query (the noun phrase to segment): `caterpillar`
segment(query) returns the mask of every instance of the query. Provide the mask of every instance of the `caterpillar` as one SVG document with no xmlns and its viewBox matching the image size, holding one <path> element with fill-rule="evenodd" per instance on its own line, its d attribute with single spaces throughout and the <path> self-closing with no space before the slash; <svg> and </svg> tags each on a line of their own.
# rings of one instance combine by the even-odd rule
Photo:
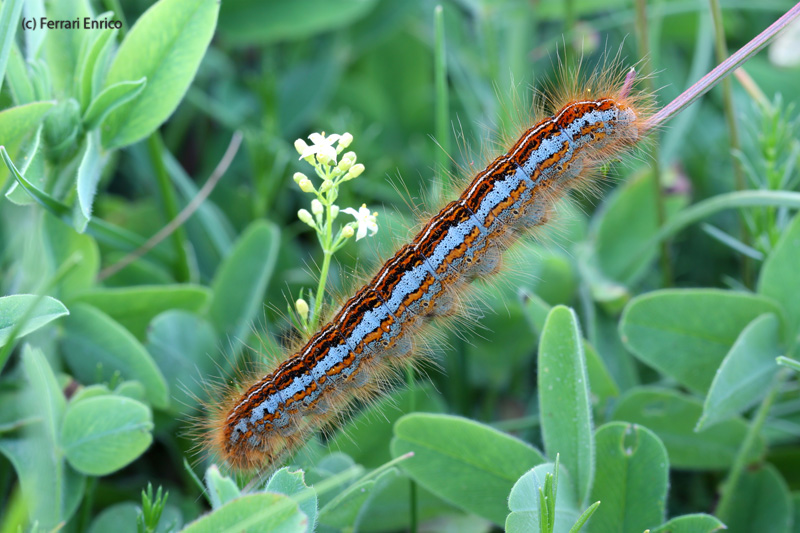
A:
<svg viewBox="0 0 800 533">
<path fill-rule="evenodd" d="M 211 405 L 204 444 L 235 470 L 250 470 L 275 464 L 302 445 L 309 433 L 334 421 L 350 404 L 375 397 L 388 377 L 420 356 L 414 340 L 431 319 L 458 313 L 458 292 L 473 279 L 489 276 L 499 270 L 502 253 L 526 231 L 549 221 L 555 201 L 572 189 L 590 187 L 598 167 L 635 145 L 647 129 L 650 96 L 633 89 L 635 70 L 623 71 L 615 60 L 582 81 L 578 68 L 563 74 L 558 92 L 544 99 L 550 115 L 537 111 L 538 119 L 505 152 L 496 157 L 470 180 L 461 194 L 434 214 L 410 242 L 400 247 L 380 268 L 300 349 L 249 385 L 229 388 L 222 400 Z"/>
</svg>

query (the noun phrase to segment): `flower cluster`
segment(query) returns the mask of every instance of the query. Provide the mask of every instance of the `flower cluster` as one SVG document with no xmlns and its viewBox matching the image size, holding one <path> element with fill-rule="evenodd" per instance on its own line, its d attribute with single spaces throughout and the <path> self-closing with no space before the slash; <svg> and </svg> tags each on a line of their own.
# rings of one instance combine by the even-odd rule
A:
<svg viewBox="0 0 800 533">
<path fill-rule="evenodd" d="M 313 306 L 313 314 L 309 315 L 310 310 L 307 302 L 300 297 L 294 305 L 302 328 L 308 331 L 316 327 L 321 307 L 325 284 L 332 255 L 344 245 L 347 240 L 355 235 L 357 240 L 374 235 L 378 230 L 376 219 L 378 213 L 370 211 L 364 204 L 358 210 L 349 207 L 344 209 L 335 204 L 341 184 L 354 179 L 361 175 L 365 168 L 363 164 L 357 162 L 357 157 L 354 151 L 344 152 L 354 140 L 350 133 L 326 135 L 322 132 L 309 135 L 310 145 L 302 139 L 297 139 L 293 145 L 302 159 L 312 165 L 321 181 L 318 186 L 304 173 L 296 172 L 293 177 L 301 191 L 315 195 L 311 201 L 310 210 L 302 209 L 298 210 L 298 218 L 315 230 L 324 253 L 318 289 Z M 352 215 L 356 221 L 343 224 L 334 235 L 333 224 L 340 212 Z"/>
</svg>

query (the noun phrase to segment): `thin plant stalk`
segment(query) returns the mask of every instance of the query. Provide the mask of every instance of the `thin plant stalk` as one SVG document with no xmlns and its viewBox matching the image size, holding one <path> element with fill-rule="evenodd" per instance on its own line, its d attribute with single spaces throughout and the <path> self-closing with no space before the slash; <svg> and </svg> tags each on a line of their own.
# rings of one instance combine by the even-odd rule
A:
<svg viewBox="0 0 800 533">
<path fill-rule="evenodd" d="M 745 190 L 745 178 L 741 163 L 733 154 L 739 152 L 740 148 L 738 126 L 735 115 L 732 87 L 731 80 L 726 75 L 721 84 L 724 111 L 729 135 L 730 152 L 733 168 L 735 190 Z M 719 0 L 709 0 L 715 34 L 715 41 L 717 61 L 721 63 L 728 57 L 728 52 Z M 742 260 L 742 278 L 746 286 L 752 285 L 752 261 L 745 255 Z M 745 221 L 741 214 L 739 220 L 741 241 L 748 246 L 753 243 Z"/>
<path fill-rule="evenodd" d="M 664 190 L 662 186 L 662 173 L 659 143 L 653 143 L 649 150 L 654 163 L 652 177 L 655 193 L 655 208 L 658 227 L 663 226 L 666 220 L 666 199 Z M 646 0 L 636 0 L 635 5 L 636 13 L 635 26 L 639 58 L 651 57 L 646 7 Z M 664 240 L 660 244 L 660 260 L 662 275 L 662 284 L 666 287 L 671 287 L 673 279 L 670 254 L 668 241 Z M 645 70 L 643 82 L 647 91 L 652 95 L 655 91 L 650 63 L 645 62 L 643 66 Z"/>
<path fill-rule="evenodd" d="M 649 130 L 667 121 L 693 103 L 717 84 L 729 73 L 737 68 L 766 46 L 775 36 L 779 32 L 800 15 L 800 1 L 776 21 L 757 36 L 722 62 L 671 102 L 652 116 L 644 128 Z"/>
<path fill-rule="evenodd" d="M 147 141 L 148 151 L 158 187 L 162 198 L 164 212 L 166 220 L 173 220 L 178 217 L 179 212 L 177 199 L 164 162 L 164 146 L 160 135 L 157 131 L 150 135 Z M 191 272 L 187 250 L 187 235 L 183 226 L 178 226 L 172 234 L 172 242 L 176 259 L 172 266 L 173 274 L 178 282 L 190 281 Z"/>
</svg>

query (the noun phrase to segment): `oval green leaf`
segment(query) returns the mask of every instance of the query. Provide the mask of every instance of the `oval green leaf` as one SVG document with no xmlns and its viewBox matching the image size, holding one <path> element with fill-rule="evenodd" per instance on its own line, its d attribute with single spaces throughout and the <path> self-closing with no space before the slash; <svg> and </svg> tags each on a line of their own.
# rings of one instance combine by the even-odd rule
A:
<svg viewBox="0 0 800 533">
<path fill-rule="evenodd" d="M 725 525 L 716 517 L 706 514 L 699 513 L 676 517 L 661 525 L 651 530 L 651 533 L 713 533 L 727 529 Z"/>
<path fill-rule="evenodd" d="M 523 533 L 540 531 L 540 512 L 541 507 L 540 490 L 544 488 L 545 476 L 554 473 L 555 464 L 551 463 L 546 463 L 537 466 L 525 474 L 514 484 L 508 499 L 508 507 L 511 512 L 506 519 L 505 528 L 507 533 Z M 567 533 L 580 515 L 575 497 L 575 488 L 566 470 L 560 464 L 556 496 L 554 533 Z"/>
<path fill-rule="evenodd" d="M 14 329 L 19 327 L 16 337 L 20 338 L 42 327 L 48 323 L 62 316 L 70 314 L 67 308 L 58 300 L 49 296 L 42 296 L 26 294 L 21 294 L 0 297 L 0 346 L 5 345 Z"/>
<path fill-rule="evenodd" d="M 192 313 L 181 310 L 170 310 L 159 315 L 151 322 L 146 347 L 166 379 L 173 398 L 171 407 L 181 413 L 187 413 L 195 408 L 197 398 L 205 398 L 204 379 L 215 372 L 217 349 L 217 336 L 212 326 L 204 319 Z"/>
<path fill-rule="evenodd" d="M 242 233 L 230 253 L 218 268 L 212 283 L 213 294 L 209 312 L 209 318 L 220 334 L 225 334 L 234 339 L 241 339 L 252 321 L 261 310 L 264 294 L 275 265 L 280 237 L 279 229 L 273 224 L 257 219 Z"/>
<path fill-rule="evenodd" d="M 625 532 L 638 533 L 662 523 L 665 510 L 669 469 L 669 463 L 666 450 L 657 436 L 647 428 L 632 424 L 613 422 L 600 427 L 596 432 L 595 441 L 597 453 L 602 460 L 598 461 L 596 474 L 590 497 L 590 501 L 601 501 L 600 505 L 589 520 L 587 530 L 591 532 Z"/>
<path fill-rule="evenodd" d="M 800 276 L 798 276 L 798 267 L 800 263 L 800 215 L 796 215 L 763 265 L 758 283 L 758 292 L 773 299 L 781 304 L 785 311 L 788 325 L 786 338 L 789 344 L 800 341 L 800 300 L 797 296 L 800 292 Z"/>
<path fill-rule="evenodd" d="M 703 394 L 708 390 L 719 366 L 745 326 L 758 316 L 765 313 L 773 313 L 780 316 L 780 311 L 776 304 L 767 298 L 729 291 L 701 289 L 697 290 L 668 290 L 656 291 L 634 298 L 624 310 L 619 326 L 620 336 L 625 344 L 641 361 L 678 381 L 693 391 Z"/>
<path fill-rule="evenodd" d="M 168 310 L 179 309 L 194 312 L 202 312 L 210 299 L 210 292 L 206 287 L 188 284 L 177 285 L 141 285 L 130 287 L 100 289 L 81 294 L 77 299 L 102 311 L 121 324 L 140 340 L 146 339 L 148 325 L 158 315 Z"/>
<path fill-rule="evenodd" d="M 727 510 L 717 509 L 717 515 L 728 526 L 727 533 L 784 533 L 789 531 L 793 518 L 792 499 L 786 482 L 778 471 L 769 462 L 756 469 L 745 469 L 739 479 Z"/>
<path fill-rule="evenodd" d="M 149 135 L 171 115 L 184 95 L 193 79 L 214 32 L 220 3 L 216 0 L 160 0 L 144 13 L 126 36 L 111 65 L 104 85 L 107 89 L 121 82 L 128 82 L 146 77 L 148 81 L 145 88 L 137 99 L 124 104 L 112 111 L 102 124 L 102 144 L 107 148 L 126 146 Z"/>
<path fill-rule="evenodd" d="M 574 311 L 564 306 L 557 306 L 551 310 L 544 326 L 539 349 L 538 370 L 538 383 L 540 418 L 545 451 L 549 458 L 559 454 L 561 462 L 575 479 L 578 501 L 584 502 L 590 489 L 594 472 L 594 457 L 591 410 L 589 399 L 588 380 L 581 333 Z"/>
<path fill-rule="evenodd" d="M 138 380 L 145 388 L 149 402 L 155 407 L 166 408 L 169 402 L 167 386 L 163 376 L 146 350 L 132 334 L 109 316 L 92 306 L 82 303 L 76 303 L 69 318 L 64 324 L 65 328 L 62 344 L 63 353 L 76 378 L 83 383 L 94 383 L 98 381 L 110 381 L 117 372 L 122 379 Z"/>
<path fill-rule="evenodd" d="M 514 483 L 529 469 L 544 462 L 543 456 L 533 447 L 511 436 L 479 423 L 459 417 L 433 414 L 413 414 L 402 417 L 395 425 L 391 449 L 394 458 L 414 451 L 414 456 L 402 462 L 401 467 L 418 483 L 438 496 L 466 510 L 499 524 L 503 524 L 508 513 L 506 499 Z"/>
<path fill-rule="evenodd" d="M 296 502 L 284 495 L 271 493 L 256 493 L 239 498 L 189 524 L 181 533 L 257 533 L 268 531 L 272 533 L 294 533 L 308 531 L 308 519 L 300 510 Z"/>
<path fill-rule="evenodd" d="M 101 476 L 117 471 L 138 458 L 152 443 L 153 420 L 150 410 L 146 405 L 132 399 L 124 397 L 106 395 L 86 399 L 79 402 L 71 402 L 66 411 L 61 433 L 61 445 L 70 464 L 78 471 L 88 475 Z"/>
<path fill-rule="evenodd" d="M 743 331 L 723 361 L 713 381 L 704 403 L 702 416 L 696 425 L 698 431 L 738 415 L 761 400 L 766 392 L 778 369 L 775 359 L 783 353 L 779 347 L 779 322 L 774 314 L 764 314 L 752 321 Z"/>
<path fill-rule="evenodd" d="M 674 467 L 693 470 L 710 470 L 729 468 L 747 432 L 747 424 L 739 418 L 724 421 L 700 433 L 694 432 L 694 427 L 702 412 L 702 405 L 698 400 L 675 391 L 653 387 L 631 389 L 622 397 L 612 416 L 613 420 L 621 420 L 646 426 L 657 434 L 668 450 L 671 463 Z M 752 450 L 751 460 L 759 457 L 766 445 L 760 436 Z"/>
</svg>

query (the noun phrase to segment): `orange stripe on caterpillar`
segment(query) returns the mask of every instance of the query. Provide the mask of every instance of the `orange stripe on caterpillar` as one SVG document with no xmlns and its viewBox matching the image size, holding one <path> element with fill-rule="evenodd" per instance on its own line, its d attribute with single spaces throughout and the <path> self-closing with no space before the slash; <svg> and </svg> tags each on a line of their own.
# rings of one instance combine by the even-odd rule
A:
<svg viewBox="0 0 800 533">
<path fill-rule="evenodd" d="M 217 410 L 210 424 L 209 446 L 236 469 L 258 468 L 279 460 L 304 442 L 307 432 L 331 421 L 352 399 L 372 395 L 378 388 L 375 377 L 387 375 L 413 355 L 413 336 L 432 317 L 450 313 L 455 294 L 461 286 L 476 277 L 494 272 L 502 252 L 521 231 L 545 223 L 553 202 L 571 188 L 578 186 L 597 166 L 637 142 L 646 110 L 639 107 L 639 97 L 630 95 L 630 78 L 613 89 L 604 91 L 595 86 L 590 94 L 596 98 L 575 98 L 524 132 L 511 148 L 474 177 L 462 194 L 435 214 L 409 244 L 402 246 L 381 268 L 304 347 L 241 392 L 232 394 Z"/>
</svg>

